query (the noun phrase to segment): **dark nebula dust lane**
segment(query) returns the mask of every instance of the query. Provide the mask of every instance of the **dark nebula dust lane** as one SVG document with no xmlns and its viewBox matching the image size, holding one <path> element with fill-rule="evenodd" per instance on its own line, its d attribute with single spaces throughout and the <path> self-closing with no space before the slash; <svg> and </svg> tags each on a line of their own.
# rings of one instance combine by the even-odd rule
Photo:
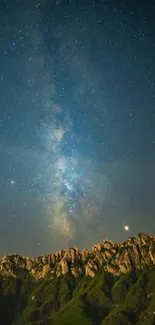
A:
<svg viewBox="0 0 155 325">
<path fill-rule="evenodd" d="M 141 7 L 133 1 L 128 2 L 124 1 L 51 1 L 47 0 L 35 1 L 5 0 L 0 3 L 0 169 L 0 256 L 15 252 L 24 255 L 38 255 L 65 247 L 77 245 L 81 248 L 87 247 L 106 238 L 116 241 L 121 241 L 140 232 L 154 233 L 155 195 L 155 68 L 155 25 L 154 21 L 155 9 L 154 1 L 141 1 Z"/>
</svg>

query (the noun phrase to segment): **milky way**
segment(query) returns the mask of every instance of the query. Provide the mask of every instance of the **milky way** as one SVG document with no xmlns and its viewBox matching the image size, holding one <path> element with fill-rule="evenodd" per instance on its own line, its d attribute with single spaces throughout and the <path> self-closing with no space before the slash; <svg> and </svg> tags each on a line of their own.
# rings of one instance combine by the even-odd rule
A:
<svg viewBox="0 0 155 325">
<path fill-rule="evenodd" d="M 41 162 L 36 170 L 35 179 L 42 187 L 45 194 L 44 200 L 45 204 L 45 209 L 47 209 L 47 214 L 49 218 L 49 227 L 58 231 L 61 235 L 66 236 L 71 239 L 73 239 L 78 225 L 84 222 L 85 219 L 98 218 L 99 212 L 101 215 L 101 208 L 104 201 L 108 183 L 107 178 L 102 175 L 97 184 L 95 180 L 91 178 L 95 176 L 89 161 L 83 161 L 77 149 L 77 140 L 72 130 L 72 124 L 68 116 L 60 123 L 60 116 L 63 112 L 62 108 L 57 119 L 55 115 L 41 126 L 39 130 L 40 142 L 43 146 L 45 150 L 41 158 Z M 100 197 L 98 197 L 97 191 L 97 186 L 100 187 L 100 182 L 102 185 L 102 193 L 100 188 Z M 66 153 L 66 146 L 69 147 L 70 154 Z M 87 170 L 88 167 L 89 173 Z"/>
<path fill-rule="evenodd" d="M 30 255 L 36 255 L 53 251 L 62 247 L 77 245 L 90 247 L 94 242 L 107 238 L 120 241 L 143 231 L 154 232 L 154 212 L 155 174 L 154 170 L 155 156 L 155 67 L 154 63 L 155 49 L 154 21 L 152 17 L 155 10 L 153 1 L 141 1 L 141 9 L 133 0 L 129 3 L 109 1 L 28 1 L 22 4 L 22 1 L 8 0 L 0 3 L 0 56 L 1 60 L 0 83 L 0 198 L 0 255 L 15 252 Z"/>
</svg>

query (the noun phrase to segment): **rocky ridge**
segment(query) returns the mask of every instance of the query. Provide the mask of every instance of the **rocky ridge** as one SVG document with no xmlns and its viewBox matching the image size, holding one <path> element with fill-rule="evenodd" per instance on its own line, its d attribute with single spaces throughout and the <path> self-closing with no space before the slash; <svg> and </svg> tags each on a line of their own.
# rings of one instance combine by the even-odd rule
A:
<svg viewBox="0 0 155 325">
<path fill-rule="evenodd" d="M 118 244 L 108 240 L 104 240 L 103 243 L 98 243 L 94 245 L 90 251 L 86 249 L 79 251 L 78 247 L 76 247 L 58 251 L 54 254 L 46 254 L 42 256 L 31 258 L 14 254 L 7 255 L 0 259 L 0 275 L 5 277 L 10 276 L 14 277 L 31 275 L 36 281 L 48 275 L 52 278 L 61 276 L 69 273 L 76 277 L 83 275 L 94 277 L 97 271 L 102 267 L 107 271 L 116 275 L 119 275 L 130 271 L 134 268 L 142 268 L 146 265 L 155 266 L 155 237 L 142 233 L 137 236 L 137 238 L 131 237 L 126 241 Z"/>
</svg>

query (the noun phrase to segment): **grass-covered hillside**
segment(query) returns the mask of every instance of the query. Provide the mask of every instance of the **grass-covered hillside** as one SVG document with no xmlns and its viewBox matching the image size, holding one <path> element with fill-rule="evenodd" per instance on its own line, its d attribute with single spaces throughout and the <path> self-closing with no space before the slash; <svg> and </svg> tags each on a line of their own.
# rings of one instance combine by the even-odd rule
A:
<svg viewBox="0 0 155 325">
<path fill-rule="evenodd" d="M 101 268 L 94 278 L 84 275 L 77 279 L 69 274 L 51 279 L 47 277 L 36 282 L 31 276 L 24 279 L 9 277 L 1 279 L 0 292 L 1 319 L 0 324 L 3 325 L 89 325 L 129 325 L 133 324 L 142 325 L 150 325 L 155 324 L 155 268 L 146 267 L 145 269 L 130 272 L 119 276 L 115 276 L 105 271 Z"/>
</svg>

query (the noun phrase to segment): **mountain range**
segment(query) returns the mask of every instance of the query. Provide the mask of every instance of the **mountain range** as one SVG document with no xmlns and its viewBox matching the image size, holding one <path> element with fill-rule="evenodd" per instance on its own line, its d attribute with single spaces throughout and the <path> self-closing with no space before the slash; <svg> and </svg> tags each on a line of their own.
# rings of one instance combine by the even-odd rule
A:
<svg viewBox="0 0 155 325">
<path fill-rule="evenodd" d="M 7 255 L 0 259 L 0 325 L 133 325 L 151 325 L 155 324 L 155 237 L 144 233 L 140 233 L 137 238 L 131 237 L 126 241 L 118 244 L 108 240 L 95 244 L 91 250 L 85 249 L 81 251 L 76 247 L 60 250 L 55 253 L 32 258 L 13 254 Z"/>
</svg>

